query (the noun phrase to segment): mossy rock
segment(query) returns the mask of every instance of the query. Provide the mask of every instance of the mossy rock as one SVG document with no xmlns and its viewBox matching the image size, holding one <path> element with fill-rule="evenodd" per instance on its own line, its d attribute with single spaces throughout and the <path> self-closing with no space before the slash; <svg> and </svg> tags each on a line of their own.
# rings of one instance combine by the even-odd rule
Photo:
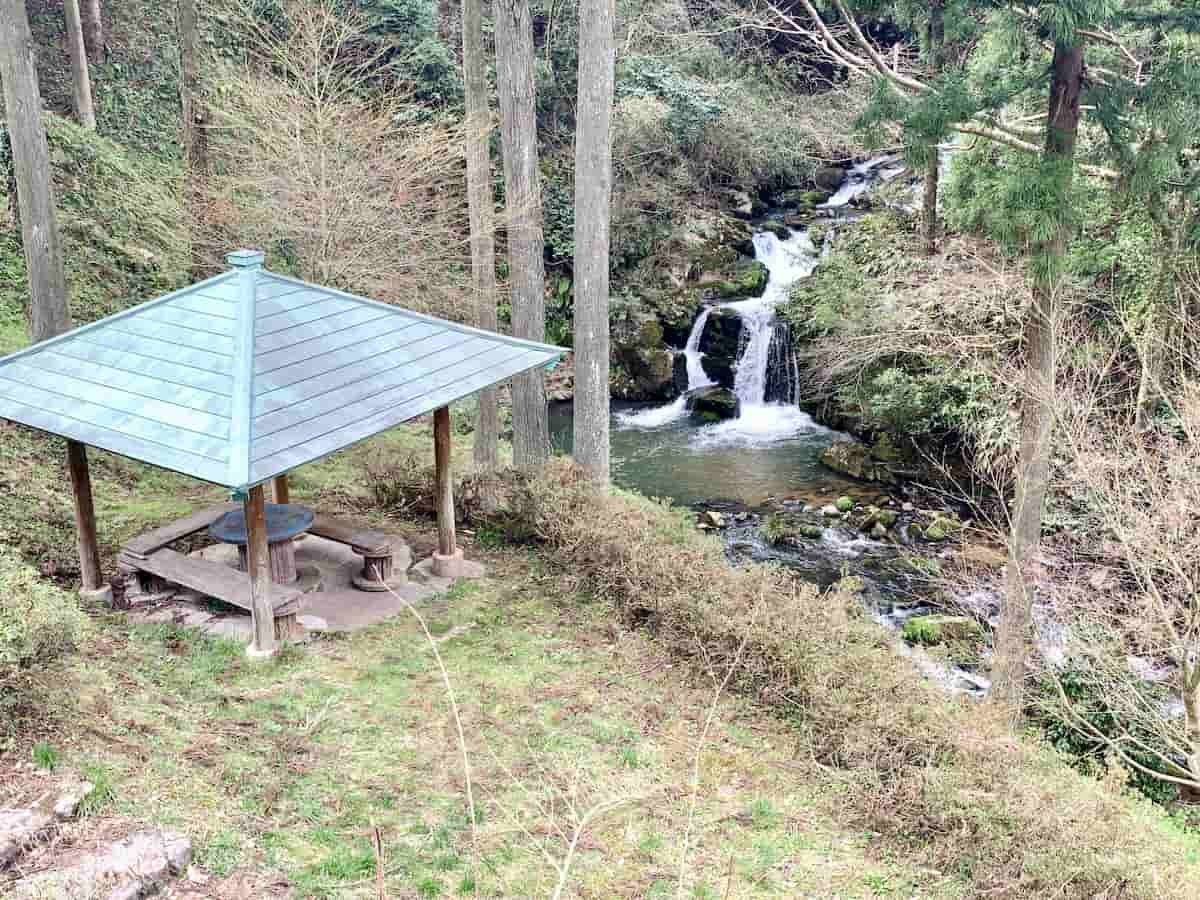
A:
<svg viewBox="0 0 1200 900">
<path fill-rule="evenodd" d="M 927 541 L 936 543 L 944 541 L 955 535 L 961 530 L 962 526 L 957 520 L 943 516 L 937 516 L 921 533 L 922 538 Z"/>
<path fill-rule="evenodd" d="M 848 496 L 843 496 L 838 498 L 835 504 L 836 507 L 839 512 L 846 513 L 851 512 L 855 506 L 855 502 L 853 498 Z"/>
<path fill-rule="evenodd" d="M 973 619 L 965 616 L 955 616 L 943 614 L 931 614 L 911 618 L 905 622 L 902 628 L 902 636 L 908 643 L 931 646 L 953 641 L 974 641 L 983 638 L 983 630 L 981 625 Z"/>
<path fill-rule="evenodd" d="M 732 279 L 720 282 L 713 288 L 720 299 L 731 300 L 761 297 L 765 291 L 769 277 L 769 271 L 764 264 L 756 260 L 745 265 Z"/>
<path fill-rule="evenodd" d="M 833 443 L 822 452 L 820 459 L 823 464 L 834 471 L 859 480 L 886 483 L 895 482 L 895 477 L 887 466 L 872 459 L 868 447 L 855 441 L 844 440 Z"/>
<path fill-rule="evenodd" d="M 687 404 L 692 415 L 706 422 L 720 421 L 737 418 L 740 413 L 740 402 L 731 390 L 720 388 L 705 391 L 692 396 Z"/>
</svg>

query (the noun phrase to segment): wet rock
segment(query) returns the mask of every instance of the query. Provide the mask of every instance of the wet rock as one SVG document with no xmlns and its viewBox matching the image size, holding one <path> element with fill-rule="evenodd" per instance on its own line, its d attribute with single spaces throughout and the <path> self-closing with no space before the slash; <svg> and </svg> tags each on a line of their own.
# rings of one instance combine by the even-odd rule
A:
<svg viewBox="0 0 1200 900">
<path fill-rule="evenodd" d="M 704 522 L 714 528 L 724 528 L 726 524 L 724 516 L 717 511 L 709 510 L 704 513 L 703 518 Z"/>
<path fill-rule="evenodd" d="M 895 477 L 886 465 L 872 459 L 869 449 L 864 445 L 854 441 L 843 440 L 835 442 L 823 451 L 820 458 L 823 464 L 834 471 L 859 480 L 883 483 L 891 483 L 895 481 Z"/>
<path fill-rule="evenodd" d="M 651 316 L 641 315 L 613 330 L 613 351 L 620 368 L 630 381 L 629 385 L 614 385 L 618 394 L 629 399 L 670 400 L 678 396 L 675 374 L 675 354 L 664 345 L 662 325 Z"/>
<path fill-rule="evenodd" d="M 745 191 L 731 191 L 729 195 L 734 215 L 741 219 L 746 220 L 757 218 L 766 213 L 767 207 L 760 198 Z"/>
<path fill-rule="evenodd" d="M 845 180 L 846 176 L 846 170 L 835 166 L 820 167 L 814 172 L 813 181 L 817 188 L 829 192 L 836 192 Z"/>
<path fill-rule="evenodd" d="M 840 496 L 834 505 L 839 512 L 846 513 L 853 511 L 855 506 L 855 502 L 853 498 L 848 496 Z"/>
<path fill-rule="evenodd" d="M 888 528 L 880 522 L 877 522 L 870 531 L 870 536 L 874 539 L 879 541 L 886 539 L 888 535 Z"/>
<path fill-rule="evenodd" d="M 685 393 L 689 387 L 689 381 L 687 367 L 687 359 L 684 353 L 678 353 L 674 355 L 673 368 L 673 378 L 675 390 L 680 394 Z"/>
<path fill-rule="evenodd" d="M 836 506 L 831 504 L 824 506 L 821 510 L 821 515 L 828 518 L 838 517 L 842 514 L 840 512 Z"/>
<path fill-rule="evenodd" d="M 824 529 L 817 525 L 807 524 L 800 527 L 800 534 L 804 537 L 810 539 L 819 539 L 823 537 L 824 533 Z"/>
<path fill-rule="evenodd" d="M 699 345 L 699 350 L 707 356 L 727 358 L 731 361 L 736 359 L 742 338 L 743 324 L 742 318 L 734 311 L 726 309 L 713 309 L 707 321 Z"/>
<path fill-rule="evenodd" d="M 718 297 L 724 300 L 732 300 L 761 297 L 765 291 L 769 276 L 769 271 L 763 263 L 756 261 L 751 261 L 738 268 L 732 278 L 718 282 L 713 288 Z"/>
<path fill-rule="evenodd" d="M 736 365 L 734 360 L 724 357 L 706 356 L 701 359 L 701 366 L 705 374 L 714 384 L 730 390 L 734 388 L 736 376 Z"/>
<path fill-rule="evenodd" d="M 702 422 L 714 422 L 737 418 L 740 412 L 740 402 L 731 390 L 723 388 L 715 388 L 696 393 L 688 399 L 688 407 L 692 417 Z"/>
<path fill-rule="evenodd" d="M 922 532 L 922 538 L 926 541 L 935 543 L 945 541 L 962 527 L 957 521 L 943 517 L 936 517 Z"/>
</svg>

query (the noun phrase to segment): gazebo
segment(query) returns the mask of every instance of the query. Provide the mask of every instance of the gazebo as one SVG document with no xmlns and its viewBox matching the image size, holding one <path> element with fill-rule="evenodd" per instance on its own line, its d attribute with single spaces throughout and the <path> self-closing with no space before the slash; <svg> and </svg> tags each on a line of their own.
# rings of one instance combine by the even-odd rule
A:
<svg viewBox="0 0 1200 900">
<path fill-rule="evenodd" d="M 434 412 L 439 541 L 433 564 L 439 575 L 458 575 L 463 557 L 456 546 L 450 468 L 449 404 L 528 370 L 555 367 L 564 349 L 464 326 L 266 271 L 262 252 L 241 249 L 226 256 L 231 270 L 0 359 L 0 417 L 66 438 L 76 513 L 83 591 L 103 596 L 86 449 L 90 445 L 231 489 L 234 504 L 133 542 L 122 555 L 122 568 L 153 572 L 170 563 L 185 582 L 191 570 L 161 548 L 169 538 L 212 525 L 216 514 L 238 511 L 247 573 L 231 590 L 232 602 L 249 608 L 252 621 L 251 655 L 271 655 L 276 649 L 275 618 L 296 611 L 295 597 L 272 582 L 268 519 L 265 485 L 272 484 L 276 505 L 289 504 L 287 473 L 416 417 Z M 327 521 L 324 530 L 365 556 L 364 577 L 385 583 L 387 556 L 371 533 L 351 533 Z"/>
</svg>

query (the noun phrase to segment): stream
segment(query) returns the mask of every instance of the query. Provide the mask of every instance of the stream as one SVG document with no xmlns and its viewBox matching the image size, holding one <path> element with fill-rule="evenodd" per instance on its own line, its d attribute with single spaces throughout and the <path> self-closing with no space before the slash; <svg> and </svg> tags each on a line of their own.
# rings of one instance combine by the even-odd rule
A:
<svg viewBox="0 0 1200 900">
<path fill-rule="evenodd" d="M 896 505 L 896 500 L 874 487 L 845 479 L 823 466 L 819 456 L 831 444 L 848 436 L 823 427 L 799 408 L 799 364 L 775 311 L 796 282 L 813 274 L 829 245 L 816 246 L 806 230 L 793 230 L 781 239 L 778 223 L 753 234 L 755 257 L 770 273 L 763 296 L 702 307 L 680 352 L 685 357 L 689 391 L 668 405 L 613 402 L 611 432 L 612 476 L 616 485 L 687 506 L 721 510 L 732 524 L 721 531 L 731 562 L 772 561 L 796 569 L 817 585 L 828 586 L 846 575 L 858 575 L 865 585 L 864 602 L 877 620 L 897 633 L 907 618 L 936 611 L 922 596 L 922 581 L 902 560 L 910 552 L 902 544 L 874 540 L 848 525 L 832 520 L 819 540 L 784 548 L 767 543 L 761 533 L 762 518 L 771 512 L 819 508 L 846 494 L 880 505 Z M 689 395 L 713 386 L 704 368 L 700 341 L 710 317 L 717 308 L 737 314 L 742 326 L 733 389 L 739 403 L 738 417 L 713 424 L 696 420 L 689 411 Z M 900 174 L 894 157 L 884 157 L 851 167 L 841 188 L 821 208 L 851 228 L 847 207 L 875 184 Z M 896 640 L 898 650 L 911 657 L 925 674 L 957 692 L 981 695 L 989 685 L 980 675 L 933 660 L 926 652 Z M 555 403 L 550 408 L 551 441 L 556 451 L 571 452 L 572 412 L 570 403 Z M 768 394 L 786 397 L 789 402 L 768 401 Z M 937 552 L 923 547 L 922 556 Z"/>
</svg>

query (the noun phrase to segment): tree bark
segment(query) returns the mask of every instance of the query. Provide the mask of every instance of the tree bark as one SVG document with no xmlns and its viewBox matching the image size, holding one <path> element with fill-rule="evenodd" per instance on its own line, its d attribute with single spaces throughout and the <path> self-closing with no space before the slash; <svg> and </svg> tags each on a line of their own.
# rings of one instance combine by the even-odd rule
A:
<svg viewBox="0 0 1200 900">
<path fill-rule="evenodd" d="M 574 312 L 575 354 L 574 457 L 597 482 L 608 483 L 610 475 L 609 302 L 609 264 L 612 176 L 611 125 L 614 83 L 614 28 L 615 10 L 613 0 L 593 0 L 579 5 L 578 89 L 575 165 L 575 287 Z"/>
<path fill-rule="evenodd" d="M 938 147 L 935 141 L 929 148 L 930 157 L 927 161 L 924 182 L 922 221 L 922 231 L 925 252 L 930 256 L 936 253 L 939 227 L 938 208 L 940 165 Z M 927 42 L 930 61 L 934 72 L 940 74 L 945 66 L 945 0 L 931 0 Z"/>
<path fill-rule="evenodd" d="M 64 12 L 68 50 L 71 65 L 74 108 L 77 120 L 84 128 L 95 130 L 96 126 L 89 69 L 80 10 L 80 0 L 64 0 Z"/>
<path fill-rule="evenodd" d="M 96 64 L 103 62 L 104 52 L 103 24 L 101 4 L 100 0 L 82 0 L 83 37 L 88 59 L 91 63 Z"/>
<path fill-rule="evenodd" d="M 206 113 L 200 88 L 200 36 L 198 0 L 178 0 L 178 34 L 181 72 L 180 83 L 182 114 L 182 134 L 184 157 L 187 163 L 189 179 L 203 174 L 207 165 Z"/>
<path fill-rule="evenodd" d="M 34 58 L 34 46 L 23 0 L 0 0 L 0 80 L 3 84 L 7 121 L 15 171 L 23 247 L 30 285 L 30 318 L 32 339 L 37 342 L 67 331 L 70 325 L 66 286 L 51 180 L 51 169 Z"/>
<path fill-rule="evenodd" d="M 490 151 L 492 124 L 483 33 L 483 0 L 463 0 L 463 61 L 466 111 L 467 173 L 473 282 L 479 327 L 494 331 L 499 327 L 497 317 L 493 193 Z M 493 387 L 479 392 L 474 451 L 475 466 L 484 471 L 495 471 L 498 467 L 498 440 L 499 424 L 497 392 Z"/>
<path fill-rule="evenodd" d="M 34 46 L 23 0 L 0 0 L 0 80 L 3 86 L 10 146 L 13 158 L 22 241 L 30 288 L 30 322 L 32 339 L 36 343 L 70 330 L 71 322 L 51 178 L 51 168 L 34 57 Z M 93 502 L 85 447 L 75 442 L 68 442 L 68 468 L 72 484 L 83 590 L 94 591 L 102 587 Z"/>
<path fill-rule="evenodd" d="M 1026 379 L 1021 405 L 1021 432 L 1004 599 L 996 638 L 992 696 L 1008 713 L 1015 724 L 1021 718 L 1024 688 L 1032 640 L 1033 575 L 1031 569 L 1040 541 L 1045 499 L 1049 480 L 1054 418 L 1056 367 L 1055 341 L 1061 269 L 1069 238 L 1068 224 L 1060 219 L 1054 237 L 1036 249 L 1032 304 L 1024 327 Z M 1054 178 L 1060 202 L 1058 208 L 1065 209 L 1070 189 L 1079 120 L 1084 65 L 1082 45 L 1055 47 L 1046 143 L 1043 157 L 1044 177 Z"/>
<path fill-rule="evenodd" d="M 501 112 L 507 206 L 507 234 L 511 278 L 513 335 L 537 341 L 544 340 L 545 325 L 544 270 L 544 244 L 536 124 L 536 104 L 534 78 L 534 49 L 529 0 L 496 0 L 494 8 L 497 55 L 497 78 Z M 544 465 L 550 454 L 547 406 L 542 369 L 516 376 L 513 383 L 513 454 L 516 467 L 529 470 Z"/>
</svg>

